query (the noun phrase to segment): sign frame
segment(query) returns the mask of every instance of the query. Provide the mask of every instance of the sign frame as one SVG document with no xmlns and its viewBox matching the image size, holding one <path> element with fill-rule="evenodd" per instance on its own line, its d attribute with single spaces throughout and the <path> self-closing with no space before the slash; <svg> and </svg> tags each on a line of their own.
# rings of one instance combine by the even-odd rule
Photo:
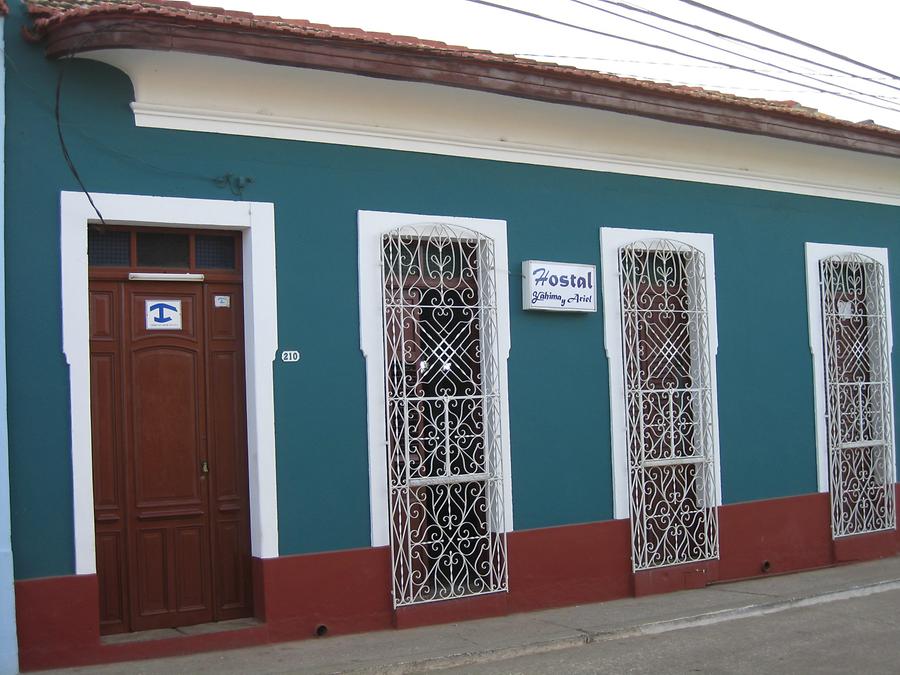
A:
<svg viewBox="0 0 900 675">
<path fill-rule="evenodd" d="M 523 309 L 527 311 L 542 311 L 580 313 L 597 312 L 597 301 L 598 285 L 596 265 L 535 260 L 522 260 L 522 293 Z"/>
</svg>

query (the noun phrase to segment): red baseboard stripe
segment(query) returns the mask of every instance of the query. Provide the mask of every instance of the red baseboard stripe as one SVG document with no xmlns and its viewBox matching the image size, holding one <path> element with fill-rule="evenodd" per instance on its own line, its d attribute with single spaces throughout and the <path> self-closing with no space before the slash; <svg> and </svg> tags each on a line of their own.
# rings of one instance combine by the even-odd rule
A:
<svg viewBox="0 0 900 675">
<path fill-rule="evenodd" d="M 317 630 L 332 635 L 425 625 L 692 588 L 713 582 L 820 567 L 843 561 L 896 555 L 900 546 L 900 534 L 893 532 L 831 541 L 828 494 L 818 494 L 728 505 L 719 509 L 720 560 L 632 574 L 630 558 L 630 533 L 628 521 L 608 521 L 514 532 L 508 536 L 509 592 L 403 608 L 394 612 L 390 595 L 390 559 L 387 547 L 253 560 L 255 615 L 263 623 L 241 630 L 125 644 L 100 643 L 97 579 L 90 575 L 16 581 L 16 601 L 21 669 L 28 670 L 104 663 L 247 646 L 315 637 Z"/>
</svg>

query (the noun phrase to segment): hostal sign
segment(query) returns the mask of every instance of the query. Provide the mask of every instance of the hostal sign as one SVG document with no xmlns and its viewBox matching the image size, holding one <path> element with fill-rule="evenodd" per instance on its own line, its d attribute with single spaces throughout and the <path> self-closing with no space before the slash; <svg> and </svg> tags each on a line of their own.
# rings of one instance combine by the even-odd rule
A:
<svg viewBox="0 0 900 675">
<path fill-rule="evenodd" d="M 528 260 L 523 262 L 523 309 L 530 310 L 596 312 L 596 268 L 592 265 L 575 264 Z"/>
</svg>

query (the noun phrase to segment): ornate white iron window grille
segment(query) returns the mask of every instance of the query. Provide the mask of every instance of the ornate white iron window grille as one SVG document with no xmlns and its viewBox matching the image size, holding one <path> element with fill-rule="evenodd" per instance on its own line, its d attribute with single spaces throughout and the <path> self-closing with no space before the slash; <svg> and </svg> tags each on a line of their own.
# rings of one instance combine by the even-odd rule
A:
<svg viewBox="0 0 900 675">
<path fill-rule="evenodd" d="M 658 239 L 633 243 L 618 249 L 626 423 L 633 567 L 635 571 L 718 557 L 713 411 L 705 261 L 703 252 L 674 240 Z"/>
<path fill-rule="evenodd" d="M 853 253 L 823 258 L 819 265 L 825 363 L 826 414 L 832 530 L 834 538 L 895 528 L 894 467 L 892 401 L 885 276 L 882 264 L 869 256 Z"/>
<path fill-rule="evenodd" d="M 477 232 L 441 224 L 399 228 L 382 236 L 382 263 L 388 479 L 394 607 L 507 590 L 506 542 L 503 501 L 500 404 L 501 399 L 494 250 L 494 241 Z"/>
</svg>

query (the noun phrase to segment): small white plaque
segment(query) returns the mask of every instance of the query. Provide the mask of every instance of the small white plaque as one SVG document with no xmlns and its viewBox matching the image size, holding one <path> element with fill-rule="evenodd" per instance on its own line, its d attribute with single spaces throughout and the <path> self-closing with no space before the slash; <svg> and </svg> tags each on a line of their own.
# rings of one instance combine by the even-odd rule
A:
<svg viewBox="0 0 900 675">
<path fill-rule="evenodd" d="M 214 307 L 219 308 L 230 308 L 230 296 L 226 295 L 215 295 L 214 298 Z"/>
<path fill-rule="evenodd" d="M 592 265 L 527 260 L 522 262 L 523 286 L 523 309 L 534 310 L 580 312 L 596 312 L 597 292 L 596 266 Z"/>
<path fill-rule="evenodd" d="M 300 361 L 300 354 L 299 350 L 283 350 L 281 353 L 281 360 L 286 363 L 292 363 Z"/>
<path fill-rule="evenodd" d="M 149 299 L 145 301 L 145 317 L 147 330 L 182 330 L 182 307 L 180 299 Z"/>
</svg>

